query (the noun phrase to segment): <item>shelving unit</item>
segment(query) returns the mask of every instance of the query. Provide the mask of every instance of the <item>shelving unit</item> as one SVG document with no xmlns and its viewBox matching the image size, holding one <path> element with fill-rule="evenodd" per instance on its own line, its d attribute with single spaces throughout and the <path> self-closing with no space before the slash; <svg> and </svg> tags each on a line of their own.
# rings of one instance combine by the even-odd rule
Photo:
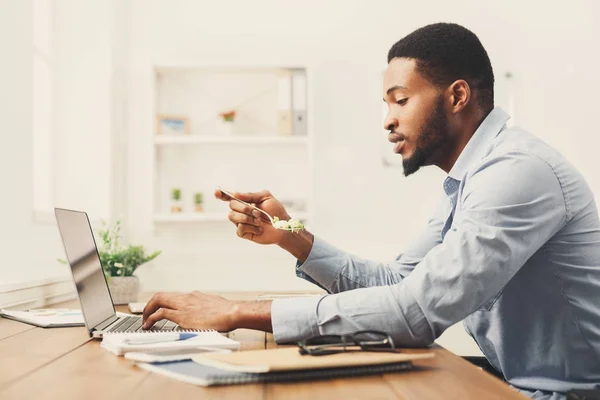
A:
<svg viewBox="0 0 600 400">
<path fill-rule="evenodd" d="M 282 145 L 293 144 L 305 145 L 308 144 L 308 137 L 296 137 L 292 136 L 288 137 L 282 137 L 274 135 L 256 136 L 233 136 L 225 137 L 213 135 L 197 135 L 175 136 L 168 136 L 164 135 L 155 137 L 155 145 L 175 145 L 198 144 L 257 144 L 271 144 L 275 145 L 282 144 Z"/>
<path fill-rule="evenodd" d="M 231 190 L 248 191 L 270 190 L 277 198 L 288 204 L 286 208 L 292 217 L 305 221 L 311 218 L 312 168 L 312 137 L 307 120 L 307 76 L 304 68 L 258 67 L 185 67 L 155 68 L 155 116 L 180 116 L 186 120 L 186 132 L 176 133 L 159 132 L 159 125 L 153 136 L 154 191 L 152 220 L 155 225 L 186 223 L 227 222 L 228 207 L 211 195 L 215 187 L 220 186 Z M 230 110 L 236 110 L 235 121 L 230 132 L 224 132 L 219 115 Z M 183 212 L 171 212 L 171 192 L 176 187 L 182 192 Z M 194 212 L 193 197 L 195 193 L 203 193 L 205 212 Z"/>
</svg>

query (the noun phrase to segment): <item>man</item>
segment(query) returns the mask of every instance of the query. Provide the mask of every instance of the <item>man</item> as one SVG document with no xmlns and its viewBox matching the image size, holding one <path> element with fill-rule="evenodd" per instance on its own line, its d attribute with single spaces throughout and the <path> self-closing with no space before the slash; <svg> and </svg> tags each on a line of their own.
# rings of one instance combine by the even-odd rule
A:
<svg viewBox="0 0 600 400">
<path fill-rule="evenodd" d="M 276 342 L 290 342 L 321 334 L 340 334 L 366 329 L 387 331 L 400 346 L 425 346 L 433 342 L 445 329 L 463 319 L 466 331 L 474 338 L 490 363 L 510 383 L 533 397 L 558 399 L 569 389 L 586 389 L 600 383 L 600 224 L 593 194 L 580 173 L 556 151 L 524 130 L 506 127 L 507 113 L 493 106 L 493 71 L 486 51 L 473 33 L 455 24 L 433 24 L 417 30 L 396 43 L 389 51 L 382 95 L 390 110 L 384 124 L 394 151 L 403 157 L 404 174 L 409 176 L 423 166 L 436 165 L 448 174 L 443 185 L 445 195 L 422 236 L 404 253 L 388 264 L 358 258 L 335 248 L 306 231 L 293 233 L 275 229 L 256 212 L 238 201 L 231 201 L 229 218 L 237 227 L 237 235 L 260 244 L 277 244 L 298 259 L 297 274 L 326 289 L 330 294 L 313 298 L 282 299 L 271 302 L 233 302 L 206 294 L 156 294 L 144 311 L 146 328 L 165 317 L 183 326 L 226 330 L 243 327 L 273 331 Z M 241 198 L 282 219 L 290 219 L 286 211 L 268 191 L 236 194 Z M 217 190 L 215 196 L 227 201 L 232 200 Z"/>
</svg>

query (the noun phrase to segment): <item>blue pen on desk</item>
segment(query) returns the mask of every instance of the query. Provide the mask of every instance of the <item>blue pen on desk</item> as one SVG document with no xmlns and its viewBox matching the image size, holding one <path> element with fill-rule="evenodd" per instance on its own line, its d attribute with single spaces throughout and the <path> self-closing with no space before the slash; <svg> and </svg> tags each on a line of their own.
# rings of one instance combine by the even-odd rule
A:
<svg viewBox="0 0 600 400">
<path fill-rule="evenodd" d="M 180 341 L 189 339 L 197 336 L 196 334 L 188 333 L 161 333 L 154 334 L 150 333 L 146 334 L 139 334 L 134 337 L 125 338 L 123 343 L 136 345 L 140 344 L 149 344 L 167 342 Z"/>
</svg>

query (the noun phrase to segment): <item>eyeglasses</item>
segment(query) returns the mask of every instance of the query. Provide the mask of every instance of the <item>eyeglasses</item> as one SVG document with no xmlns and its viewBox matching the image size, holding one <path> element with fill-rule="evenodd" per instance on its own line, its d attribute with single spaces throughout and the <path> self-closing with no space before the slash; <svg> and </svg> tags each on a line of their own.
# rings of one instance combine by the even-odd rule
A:
<svg viewBox="0 0 600 400">
<path fill-rule="evenodd" d="M 378 352 L 398 352 L 391 337 L 385 332 L 370 330 L 366 330 L 344 335 L 327 335 L 317 336 L 297 343 L 299 347 L 299 354 L 306 355 L 318 356 L 345 352 L 359 351 Z"/>
</svg>

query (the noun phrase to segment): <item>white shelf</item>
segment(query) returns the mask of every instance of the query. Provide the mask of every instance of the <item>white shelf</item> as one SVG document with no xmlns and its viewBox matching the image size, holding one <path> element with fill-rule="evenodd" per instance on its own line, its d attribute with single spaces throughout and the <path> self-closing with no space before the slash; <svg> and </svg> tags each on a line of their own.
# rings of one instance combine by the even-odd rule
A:
<svg viewBox="0 0 600 400">
<path fill-rule="evenodd" d="M 205 212 L 171 213 L 155 214 L 154 219 L 155 222 L 173 223 L 176 222 L 223 222 L 228 221 L 228 211 L 224 211 L 219 213 L 211 212 L 213 213 Z M 291 214 L 293 218 L 297 218 L 302 220 L 308 218 L 308 213 L 304 212 L 300 212 L 294 213 L 292 210 Z"/>
<path fill-rule="evenodd" d="M 277 136 L 273 135 L 269 136 L 243 136 L 237 135 L 226 136 L 192 135 L 171 136 L 167 135 L 157 135 L 155 138 L 155 145 L 162 145 L 195 144 L 308 144 L 308 138 L 305 136 Z"/>
</svg>

